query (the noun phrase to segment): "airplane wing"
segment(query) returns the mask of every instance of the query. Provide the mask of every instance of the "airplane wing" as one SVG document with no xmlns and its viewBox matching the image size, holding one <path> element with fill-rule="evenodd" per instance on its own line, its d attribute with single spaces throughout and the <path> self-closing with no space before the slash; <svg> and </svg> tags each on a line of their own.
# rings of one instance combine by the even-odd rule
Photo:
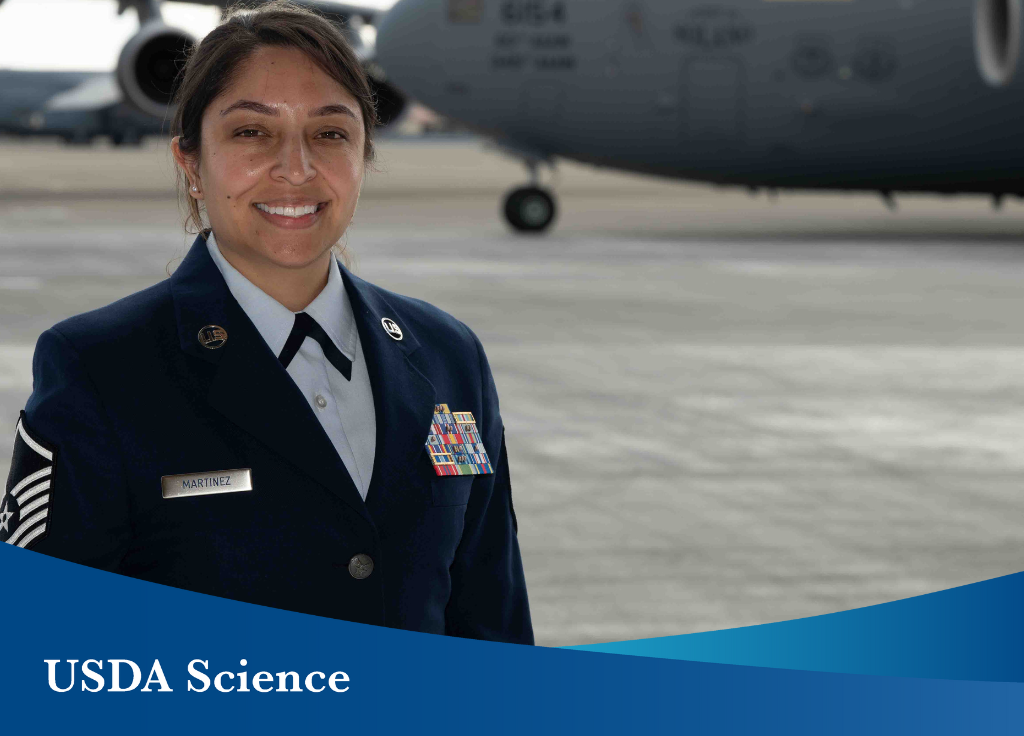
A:
<svg viewBox="0 0 1024 736">
<path fill-rule="evenodd" d="M 58 93 L 46 102 L 43 109 L 49 111 L 94 110 L 112 105 L 122 101 L 123 95 L 118 85 L 114 74 L 99 74 L 94 76 L 90 76 L 71 89 Z"/>
</svg>

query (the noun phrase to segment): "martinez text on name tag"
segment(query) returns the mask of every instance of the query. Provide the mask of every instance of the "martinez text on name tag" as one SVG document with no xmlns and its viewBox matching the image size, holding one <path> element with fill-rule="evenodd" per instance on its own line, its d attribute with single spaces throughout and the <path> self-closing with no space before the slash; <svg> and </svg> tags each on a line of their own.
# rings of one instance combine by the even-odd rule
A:
<svg viewBox="0 0 1024 736">
<path fill-rule="evenodd" d="M 181 497 L 231 493 L 253 490 L 250 468 L 164 476 L 161 477 L 162 497 L 166 499 Z"/>
</svg>

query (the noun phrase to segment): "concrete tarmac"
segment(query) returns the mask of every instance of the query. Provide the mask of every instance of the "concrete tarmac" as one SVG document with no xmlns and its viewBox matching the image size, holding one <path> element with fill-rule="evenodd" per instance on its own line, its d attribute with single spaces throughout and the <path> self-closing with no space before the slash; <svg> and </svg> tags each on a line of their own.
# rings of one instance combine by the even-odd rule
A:
<svg viewBox="0 0 1024 736">
<path fill-rule="evenodd" d="M 514 236 L 498 218 L 501 194 L 526 178 L 520 166 L 470 139 L 383 142 L 346 243 L 360 275 L 387 288 L 428 300 L 468 323 L 484 343 L 500 392 L 522 548 L 538 644 L 563 645 L 677 634 L 812 616 L 911 596 L 1024 570 L 1024 206 L 1010 201 L 997 214 L 985 199 L 900 195 L 895 213 L 871 195 L 781 193 L 775 202 L 737 190 L 649 179 L 566 164 L 556 177 L 562 215 L 547 237 Z M 192 240 L 182 233 L 164 141 L 140 149 L 68 148 L 47 143 L 0 143 L 0 419 L 10 429 L 0 437 L 0 473 L 6 477 L 17 414 L 31 390 L 31 355 L 37 334 L 64 317 L 99 306 L 163 279 Z"/>
</svg>

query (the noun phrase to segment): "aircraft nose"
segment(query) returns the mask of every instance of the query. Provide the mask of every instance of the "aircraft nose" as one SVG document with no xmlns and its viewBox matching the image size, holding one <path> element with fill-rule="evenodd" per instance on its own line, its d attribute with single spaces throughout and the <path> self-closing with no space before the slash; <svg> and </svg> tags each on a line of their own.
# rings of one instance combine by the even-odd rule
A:
<svg viewBox="0 0 1024 736">
<path fill-rule="evenodd" d="M 442 52 L 440 19 L 444 8 L 442 0 L 400 0 L 385 15 L 378 28 L 375 59 L 387 74 L 388 80 L 408 95 L 422 101 L 432 96 L 432 92 L 440 83 L 440 70 L 437 62 Z"/>
</svg>

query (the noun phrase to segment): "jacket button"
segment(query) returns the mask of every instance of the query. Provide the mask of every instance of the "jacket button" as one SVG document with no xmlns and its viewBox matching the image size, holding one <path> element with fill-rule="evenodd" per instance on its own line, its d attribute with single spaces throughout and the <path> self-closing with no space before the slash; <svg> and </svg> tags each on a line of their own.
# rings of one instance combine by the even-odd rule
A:
<svg viewBox="0 0 1024 736">
<path fill-rule="evenodd" d="M 348 570 L 351 576 L 357 580 L 361 580 L 370 576 L 374 567 L 374 563 L 371 557 L 362 553 L 360 553 L 353 556 L 348 563 Z"/>
</svg>

